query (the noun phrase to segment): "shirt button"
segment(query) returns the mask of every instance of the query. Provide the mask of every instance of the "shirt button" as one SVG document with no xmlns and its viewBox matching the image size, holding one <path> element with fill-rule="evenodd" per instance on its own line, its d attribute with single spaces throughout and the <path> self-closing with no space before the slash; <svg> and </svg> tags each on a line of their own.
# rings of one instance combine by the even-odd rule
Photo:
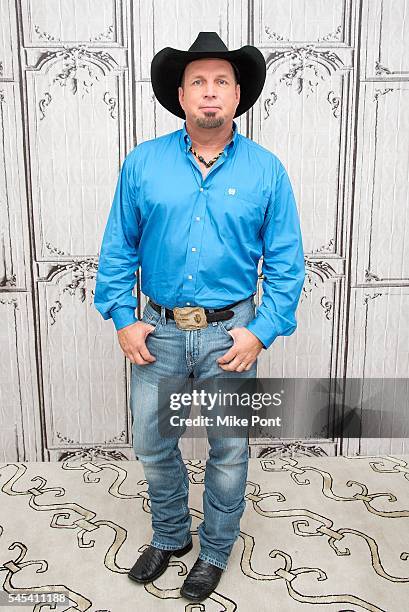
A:
<svg viewBox="0 0 409 612">
<path fill-rule="evenodd" d="M 187 302 L 186 305 L 190 306 L 190 302 Z"/>
<path fill-rule="evenodd" d="M 194 252 L 197 250 L 196 247 L 192 247 L 191 251 L 192 250 Z"/>
<path fill-rule="evenodd" d="M 200 192 L 203 192 L 204 188 L 203 190 L 203 187 L 200 187 Z"/>
<path fill-rule="evenodd" d="M 194 277 L 192 275 L 188 275 L 188 279 L 192 279 Z"/>
<path fill-rule="evenodd" d="M 200 217 L 198 215 L 196 218 L 196 221 L 200 221 Z"/>
</svg>

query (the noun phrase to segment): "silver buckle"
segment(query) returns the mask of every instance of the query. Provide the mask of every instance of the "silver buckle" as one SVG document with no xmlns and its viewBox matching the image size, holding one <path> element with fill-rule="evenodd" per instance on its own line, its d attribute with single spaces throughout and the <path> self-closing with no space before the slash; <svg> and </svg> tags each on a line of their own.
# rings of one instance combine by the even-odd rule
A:
<svg viewBox="0 0 409 612">
<path fill-rule="evenodd" d="M 197 329 L 206 328 L 208 324 L 204 308 L 196 306 L 190 307 L 176 307 L 172 309 L 174 316 L 175 321 L 178 328 L 184 330 L 193 330 Z"/>
</svg>

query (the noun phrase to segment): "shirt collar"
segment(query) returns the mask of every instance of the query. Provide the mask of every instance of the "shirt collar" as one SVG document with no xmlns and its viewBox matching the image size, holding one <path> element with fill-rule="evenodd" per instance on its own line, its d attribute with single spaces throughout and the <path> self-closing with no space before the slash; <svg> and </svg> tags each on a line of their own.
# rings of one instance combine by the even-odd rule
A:
<svg viewBox="0 0 409 612">
<path fill-rule="evenodd" d="M 187 153 L 191 145 L 191 139 L 186 129 L 186 121 L 184 121 L 182 130 L 181 131 L 181 137 L 180 139 L 182 150 Z M 238 129 L 237 124 L 233 119 L 233 136 L 231 142 L 227 146 L 227 150 L 234 150 L 237 145 L 238 137 Z"/>
</svg>

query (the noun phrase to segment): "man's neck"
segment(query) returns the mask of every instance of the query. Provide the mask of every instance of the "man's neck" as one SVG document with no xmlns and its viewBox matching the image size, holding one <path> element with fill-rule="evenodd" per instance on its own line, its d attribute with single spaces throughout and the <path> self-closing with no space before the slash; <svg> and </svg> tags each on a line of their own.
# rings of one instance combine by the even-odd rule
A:
<svg viewBox="0 0 409 612">
<path fill-rule="evenodd" d="M 207 151 L 222 150 L 230 141 L 232 137 L 233 123 L 223 125 L 219 128 L 200 128 L 194 125 L 193 126 L 186 121 L 186 129 L 191 139 L 192 145 L 194 149 L 199 149 L 202 151 Z"/>
</svg>

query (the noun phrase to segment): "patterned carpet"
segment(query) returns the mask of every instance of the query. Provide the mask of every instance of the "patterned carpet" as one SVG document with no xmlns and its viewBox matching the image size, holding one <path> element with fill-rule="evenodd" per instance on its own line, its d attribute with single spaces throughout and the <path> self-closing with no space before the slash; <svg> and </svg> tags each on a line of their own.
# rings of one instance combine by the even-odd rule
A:
<svg viewBox="0 0 409 612">
<path fill-rule="evenodd" d="M 21 463 L 0 464 L 0 579 L 3 601 L 10 591 L 35 594 L 38 598 L 22 607 L 3 604 L 0 610 L 59 610 L 101 612 L 156 611 L 267 611 L 290 612 L 298 610 L 400 612 L 409 611 L 409 457 L 303 457 L 298 458 L 250 459 L 246 494 L 247 504 L 241 524 L 241 533 L 216 591 L 203 604 L 192 604 L 180 597 L 179 588 L 198 554 L 197 526 L 201 522 L 204 461 L 186 461 L 190 476 L 190 496 L 194 549 L 182 559 L 173 558 L 167 571 L 154 583 L 141 585 L 131 582 L 126 574 L 150 539 L 150 507 L 142 467 L 137 461 L 114 461 L 94 458 L 57 463 Z M 41 593 L 68 591 L 69 602 L 57 608 L 37 602 Z"/>
</svg>

